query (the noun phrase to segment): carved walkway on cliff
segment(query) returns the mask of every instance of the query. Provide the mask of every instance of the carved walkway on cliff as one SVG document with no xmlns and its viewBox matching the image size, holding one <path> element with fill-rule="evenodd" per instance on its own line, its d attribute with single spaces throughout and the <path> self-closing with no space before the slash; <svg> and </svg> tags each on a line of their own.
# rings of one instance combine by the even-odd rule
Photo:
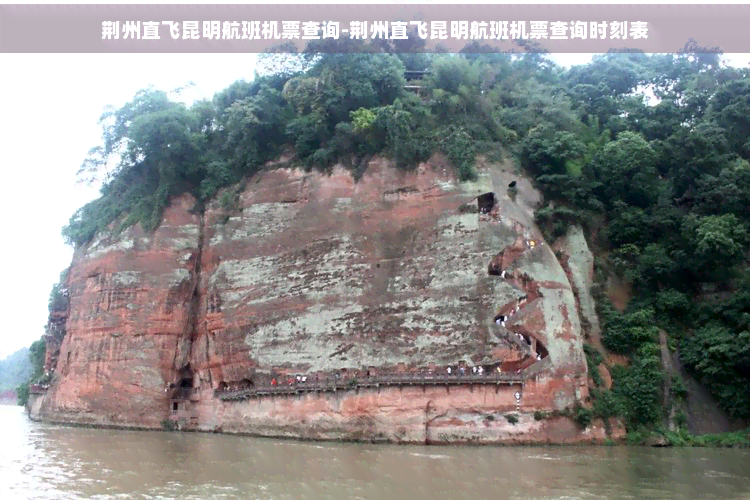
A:
<svg viewBox="0 0 750 500">
<path fill-rule="evenodd" d="M 514 272 L 510 270 L 513 263 L 523 255 L 527 255 L 542 248 L 543 242 L 530 239 L 519 223 L 515 223 L 514 227 L 519 236 L 515 242 L 507 246 L 491 260 L 488 266 L 488 275 L 496 276 L 525 294 L 514 303 L 505 304 L 498 312 L 493 321 L 492 328 L 498 338 L 502 338 L 521 352 L 524 356 L 520 363 L 520 368 L 524 371 L 534 366 L 537 372 L 550 363 L 547 359 L 549 352 L 538 337 L 521 325 L 510 325 L 506 327 L 506 322 L 511 321 L 516 316 L 542 296 L 538 286 L 526 273 Z M 477 198 L 480 209 L 479 221 L 490 220 L 499 221 L 499 205 L 494 193 L 489 192 Z M 514 180 L 511 186 L 516 185 Z"/>
<path fill-rule="evenodd" d="M 531 378 L 551 365 L 547 349 L 536 336 L 522 328 L 512 325 L 507 329 L 504 323 L 543 296 L 528 275 L 508 271 L 512 264 L 520 256 L 541 248 L 544 243 L 526 239 L 523 234 L 517 242 L 507 247 L 491 261 L 488 267 L 489 274 L 498 276 L 525 294 L 516 304 L 506 304 L 496 317 L 502 317 L 502 321 L 492 324 L 493 330 L 522 353 L 524 357 L 509 371 L 499 373 L 489 372 L 482 374 L 469 373 L 439 374 L 427 375 L 423 373 L 413 374 L 377 375 L 370 377 L 336 378 L 327 376 L 324 380 L 296 381 L 271 385 L 267 383 L 239 389 L 216 389 L 215 396 L 226 401 L 246 399 L 265 396 L 292 395 L 315 392 L 332 392 L 385 387 L 421 386 L 425 391 L 427 386 L 476 385 L 522 385 L 526 379 Z M 497 218 L 497 200 L 492 192 L 477 197 L 477 203 L 480 217 Z"/>
<path fill-rule="evenodd" d="M 374 388 L 398 386 L 423 386 L 421 387 L 440 385 L 444 386 L 457 385 L 508 385 L 523 384 L 525 377 L 520 374 L 504 374 L 478 375 L 471 374 L 459 375 L 397 375 L 377 376 L 361 379 L 329 379 L 322 381 L 298 382 L 292 384 L 260 386 L 232 391 L 226 390 L 216 390 L 215 395 L 223 400 L 238 400 L 271 395 L 290 395 L 313 392 L 332 392 L 352 390 L 363 388 Z"/>
</svg>

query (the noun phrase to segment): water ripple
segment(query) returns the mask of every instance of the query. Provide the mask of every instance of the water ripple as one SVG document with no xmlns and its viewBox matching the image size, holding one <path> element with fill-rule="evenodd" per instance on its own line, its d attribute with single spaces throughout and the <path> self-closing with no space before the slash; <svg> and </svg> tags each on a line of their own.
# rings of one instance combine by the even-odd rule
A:
<svg viewBox="0 0 750 500">
<path fill-rule="evenodd" d="M 696 498 L 732 500 L 750 499 L 750 453 L 738 450 L 664 449 L 613 447 L 433 447 L 301 442 L 216 435 L 102 430 L 61 427 L 30 422 L 20 408 L 0 407 L 4 446 L 0 450 L 0 500 L 123 500 L 127 499 L 182 500 L 228 499 L 267 500 L 345 499 L 476 500 L 482 498 L 497 500 L 679 499 Z"/>
</svg>

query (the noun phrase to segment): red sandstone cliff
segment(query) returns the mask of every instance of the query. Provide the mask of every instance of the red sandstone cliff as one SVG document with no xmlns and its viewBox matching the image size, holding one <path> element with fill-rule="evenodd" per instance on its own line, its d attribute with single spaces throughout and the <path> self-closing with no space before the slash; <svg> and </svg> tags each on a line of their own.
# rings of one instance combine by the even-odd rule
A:
<svg viewBox="0 0 750 500">
<path fill-rule="evenodd" d="M 397 441 L 564 442 L 604 436 L 601 427 L 583 432 L 565 419 L 534 420 L 532 412 L 562 410 L 586 398 L 588 390 L 580 321 L 570 281 L 532 221 L 538 195 L 526 180 L 493 166 L 483 167 L 478 182 L 459 184 L 438 159 L 407 175 L 376 160 L 358 184 L 338 168 L 331 176 L 273 169 L 250 180 L 229 220 L 216 203 L 200 215 L 192 214 L 193 201 L 187 195 L 173 202 L 153 236 L 134 226 L 119 235 L 100 235 L 92 244 L 76 252 L 69 274 L 70 308 L 50 390 L 33 402 L 32 416 L 49 420 L 155 428 L 172 417 L 188 428 L 316 438 L 377 439 Z M 343 376 L 369 367 L 373 373 L 409 372 L 458 364 L 525 373 L 523 385 L 383 388 L 234 400 L 219 399 L 214 391 L 235 384 L 262 385 L 288 374 Z M 506 186 L 517 179 L 520 194 L 514 203 L 506 194 Z M 195 388 L 176 397 L 169 384 Z M 477 196 L 493 191 L 495 202 L 489 205 Z M 509 412 L 520 413 L 518 423 L 501 417 Z M 508 317 L 501 327 L 493 321 L 499 314 Z M 465 208 L 473 203 L 480 213 Z"/>
</svg>

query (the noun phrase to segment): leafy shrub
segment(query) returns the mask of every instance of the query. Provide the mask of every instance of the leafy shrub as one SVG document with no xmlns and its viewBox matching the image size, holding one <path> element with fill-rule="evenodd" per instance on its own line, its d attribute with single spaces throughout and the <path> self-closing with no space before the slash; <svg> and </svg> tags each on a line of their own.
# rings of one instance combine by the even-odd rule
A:
<svg viewBox="0 0 750 500">
<path fill-rule="evenodd" d="M 174 421 L 170 419 L 163 419 L 161 422 L 162 429 L 166 431 L 173 431 L 176 429 L 176 425 Z"/>
<path fill-rule="evenodd" d="M 65 292 L 65 287 L 63 283 L 58 283 L 53 286 L 51 291 L 48 303 L 48 308 L 50 312 L 57 311 L 63 311 L 67 310 L 68 305 L 68 301 L 67 296 Z"/>
<path fill-rule="evenodd" d="M 679 428 L 683 428 L 687 427 L 688 423 L 688 419 L 687 414 L 682 410 L 680 410 L 676 412 L 675 417 L 675 423 Z"/>
<path fill-rule="evenodd" d="M 547 204 L 535 213 L 535 219 L 547 241 L 553 242 L 566 234 L 571 225 L 585 225 L 585 217 L 581 211 L 561 205 L 555 205 Z"/>
<path fill-rule="evenodd" d="M 611 418 L 621 416 L 623 412 L 623 402 L 621 397 L 617 392 L 610 390 L 604 390 L 592 389 L 593 407 L 593 413 L 596 417 L 604 419 L 605 421 Z"/>
<path fill-rule="evenodd" d="M 664 410 L 661 405 L 663 388 L 663 374 L 660 353 L 658 345 L 646 344 L 635 353 L 631 366 L 626 369 L 622 367 L 612 374 L 617 374 L 618 392 L 624 403 L 624 415 L 627 421 L 629 431 L 644 428 L 650 428 L 662 420 Z"/>
<path fill-rule="evenodd" d="M 574 410 L 573 417 L 579 426 L 584 429 L 588 427 L 591 423 L 593 419 L 593 412 L 591 409 L 583 407 L 584 406 L 577 405 Z"/>
<path fill-rule="evenodd" d="M 693 437 L 693 441 L 695 446 L 714 447 L 743 448 L 750 448 L 750 433 L 746 430 L 742 431 L 732 432 L 726 433 L 702 435 Z"/>
<path fill-rule="evenodd" d="M 377 119 L 377 115 L 371 110 L 365 108 L 361 108 L 350 113 L 354 130 L 355 132 L 360 133 L 369 130 Z"/>
<path fill-rule="evenodd" d="M 688 392 L 687 388 L 682 378 L 679 374 L 673 374 L 671 380 L 671 385 L 670 389 L 671 393 L 676 399 L 680 400 L 684 400 L 687 398 Z"/>
<path fill-rule="evenodd" d="M 589 375 L 591 376 L 595 386 L 600 387 L 605 385 L 600 372 L 598 366 L 603 363 L 603 358 L 600 352 L 595 348 L 589 344 L 584 344 L 584 352 L 586 357 L 589 370 Z"/>
<path fill-rule="evenodd" d="M 464 127 L 460 127 L 450 126 L 441 135 L 443 136 L 440 142 L 440 146 L 443 151 L 456 168 L 460 180 L 464 181 L 471 180 L 475 180 L 477 176 L 474 165 L 478 150 L 474 140 L 469 133 Z"/>
<path fill-rule="evenodd" d="M 597 366 L 603 363 L 604 361 L 602 354 L 593 346 L 590 344 L 583 344 L 584 353 L 588 356 L 590 366 Z"/>
<path fill-rule="evenodd" d="M 18 386 L 15 391 L 17 396 L 17 404 L 20 406 L 24 406 L 27 404 L 29 397 L 29 383 L 27 382 Z"/>
<path fill-rule="evenodd" d="M 629 354 L 645 343 L 654 342 L 658 337 L 658 330 L 655 326 L 654 309 L 650 308 L 639 309 L 625 314 L 620 314 L 610 308 L 606 312 L 602 324 L 603 329 L 602 342 L 606 348 L 613 352 L 623 354 Z"/>
</svg>

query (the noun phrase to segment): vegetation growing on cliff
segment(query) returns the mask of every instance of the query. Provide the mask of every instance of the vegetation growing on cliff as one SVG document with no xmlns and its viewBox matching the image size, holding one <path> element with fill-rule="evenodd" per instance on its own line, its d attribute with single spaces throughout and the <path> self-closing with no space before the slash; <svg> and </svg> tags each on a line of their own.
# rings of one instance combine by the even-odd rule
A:
<svg viewBox="0 0 750 500">
<path fill-rule="evenodd" d="M 361 41 L 338 41 L 350 45 L 348 54 L 302 54 L 278 64 L 264 64 L 265 70 L 251 82 L 238 81 L 212 98 L 189 106 L 172 100 L 163 90 L 147 89 L 138 92 L 131 102 L 118 109 L 108 109 L 102 116 L 103 144 L 92 149 L 80 169 L 84 179 L 104 181 L 101 197 L 78 210 L 62 232 L 71 244 L 83 245 L 115 221 L 120 229 L 139 222 L 147 231 L 156 227 L 171 197 L 189 191 L 203 204 L 214 197 L 219 189 L 256 173 L 286 149 L 294 152 L 293 165 L 328 172 L 336 162 L 348 167 L 356 178 L 361 176 L 371 155 L 382 154 L 391 158 L 400 169 L 410 169 L 440 150 L 456 165 L 463 180 L 474 177 L 473 165 L 476 155 L 510 143 L 517 135 L 504 123 L 522 119 L 525 127 L 533 122 L 533 117 L 502 116 L 504 110 L 481 96 L 488 70 L 522 73 L 530 79 L 534 70 L 521 63 L 513 63 L 508 55 L 488 55 L 481 59 L 443 55 L 384 53 L 397 49 L 387 44 L 369 48 L 381 53 L 350 53 L 361 45 Z M 422 69 L 429 66 L 431 72 L 423 84 L 430 98 L 427 102 L 405 89 L 404 69 Z"/>
<path fill-rule="evenodd" d="M 28 350 L 28 356 L 31 363 L 31 373 L 27 380 L 22 383 L 16 388 L 17 402 L 19 406 L 25 406 L 28 400 L 29 392 L 29 386 L 32 382 L 37 380 L 43 375 L 46 347 L 43 339 L 38 339 L 32 343 Z"/>
<path fill-rule="evenodd" d="M 238 81 L 209 100 L 186 106 L 153 88 L 139 92 L 130 103 L 102 115 L 103 145 L 92 150 L 81 171 L 106 180 L 101 198 L 79 209 L 63 232 L 71 243 L 82 246 L 115 220 L 121 228 L 139 222 L 147 229 L 156 227 L 171 196 L 190 191 L 203 204 L 220 190 L 256 173 L 285 150 L 293 152 L 293 166 L 326 171 L 339 162 L 360 178 L 370 155 L 385 154 L 401 169 L 410 169 L 438 150 L 448 156 L 464 181 L 473 177 L 476 154 L 511 150 L 544 193 L 547 203 L 536 215 L 551 239 L 561 236 L 572 223 L 587 227 L 598 256 L 602 285 L 596 294 L 606 349 L 630 357 L 630 366 L 613 367 L 613 390 L 593 390 L 595 416 L 623 415 L 631 430 L 657 427 L 665 415 L 659 332 L 665 330 L 687 366 L 706 385 L 733 417 L 750 418 L 750 277 L 747 265 L 750 219 L 750 70 L 722 66 L 719 54 L 706 52 L 692 42 L 678 55 L 600 54 L 589 64 L 564 70 L 538 54 L 519 56 L 489 53 L 474 42 L 460 54 L 413 54 L 409 47 L 342 40 L 325 42 L 348 47 L 348 54 L 315 54 L 324 44 L 312 43 L 305 54 L 265 60 L 265 70 L 251 82 Z M 631 287 L 634 295 L 623 311 L 617 309 L 604 292 L 603 280 L 614 274 Z M 404 69 L 429 69 L 421 98 L 405 89 Z"/>
<path fill-rule="evenodd" d="M 631 286 L 634 294 L 624 311 L 618 311 L 603 292 L 598 294 L 598 310 L 603 329 L 602 343 L 609 351 L 630 357 L 630 366 L 613 368 L 613 398 L 597 393 L 595 408 L 613 408 L 627 419 L 630 429 L 657 428 L 666 414 L 659 330 L 668 332 L 684 363 L 712 391 L 732 417 L 750 418 L 750 397 L 745 389 L 750 374 L 750 292 L 747 268 L 748 229 L 750 221 L 750 150 L 744 141 L 750 129 L 749 71 L 721 66 L 718 54 L 686 54 L 676 55 L 613 54 L 596 58 L 592 64 L 568 71 L 560 77 L 579 115 L 574 123 L 575 135 L 559 127 L 547 126 L 520 139 L 521 162 L 533 174 L 549 201 L 557 202 L 540 210 L 540 222 L 546 223 L 553 237 L 563 234 L 568 224 L 576 222 L 597 230 L 594 242 L 599 251 L 599 265 Z M 635 91 L 650 87 L 659 102 L 650 105 Z M 665 399 L 675 403 L 676 393 Z"/>
<path fill-rule="evenodd" d="M 49 378 L 44 372 L 44 368 L 46 356 L 47 343 L 43 335 L 42 337 L 32 343 L 30 347 L 25 352 L 28 358 L 29 368 L 24 377 L 19 380 L 20 384 L 15 388 L 16 392 L 18 405 L 25 406 L 28 400 L 29 392 L 29 386 L 34 383 L 49 383 Z M 48 303 L 48 310 L 50 317 L 46 330 L 46 334 L 53 334 L 58 332 L 51 332 L 53 314 L 66 310 L 68 305 L 68 296 L 66 292 L 65 284 L 67 276 L 67 270 L 61 273 L 59 282 L 54 284 L 50 292 Z M 57 341 L 61 342 L 62 338 Z"/>
</svg>

